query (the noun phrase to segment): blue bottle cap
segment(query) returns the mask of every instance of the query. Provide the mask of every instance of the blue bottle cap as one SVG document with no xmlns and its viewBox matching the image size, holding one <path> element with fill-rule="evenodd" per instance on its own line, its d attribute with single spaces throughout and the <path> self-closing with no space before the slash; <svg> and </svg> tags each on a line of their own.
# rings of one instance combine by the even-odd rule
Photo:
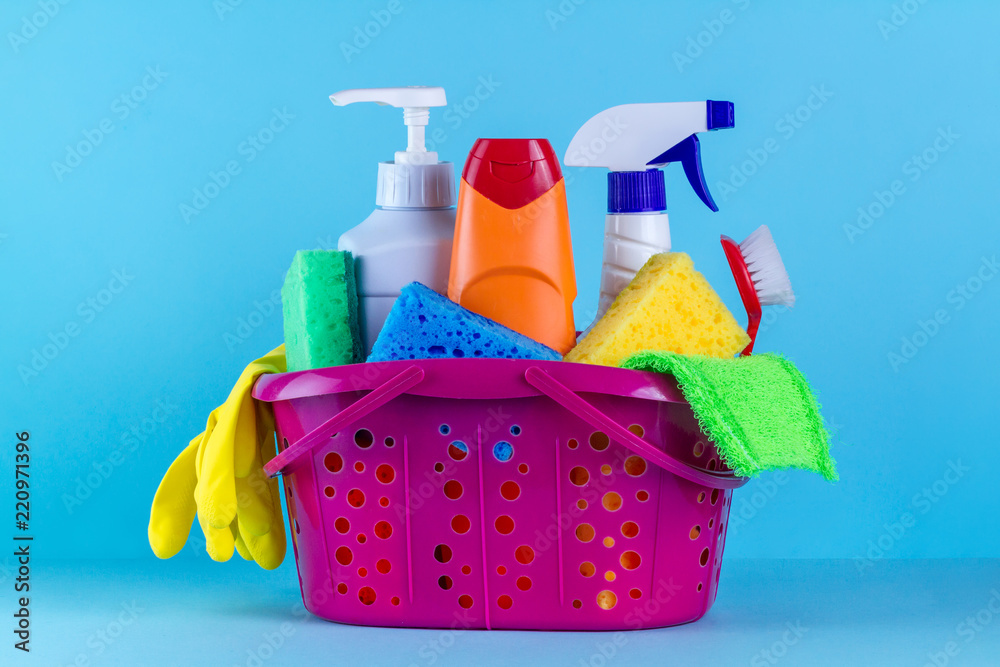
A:
<svg viewBox="0 0 1000 667">
<path fill-rule="evenodd" d="M 659 169 L 651 169 L 643 171 L 608 172 L 608 213 L 660 212 L 665 211 L 667 207 L 666 203 L 664 173 Z"/>
</svg>

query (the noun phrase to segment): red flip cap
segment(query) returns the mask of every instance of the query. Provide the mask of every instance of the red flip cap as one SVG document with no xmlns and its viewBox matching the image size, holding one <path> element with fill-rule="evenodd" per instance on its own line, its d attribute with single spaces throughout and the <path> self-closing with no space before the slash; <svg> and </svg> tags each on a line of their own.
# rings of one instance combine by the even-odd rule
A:
<svg viewBox="0 0 1000 667">
<path fill-rule="evenodd" d="M 562 177 L 559 160 L 547 139 L 497 139 L 479 138 L 473 146 L 463 169 L 462 178 L 473 188 L 495 203 L 507 209 L 518 209 L 530 203 L 553 187 Z"/>
</svg>

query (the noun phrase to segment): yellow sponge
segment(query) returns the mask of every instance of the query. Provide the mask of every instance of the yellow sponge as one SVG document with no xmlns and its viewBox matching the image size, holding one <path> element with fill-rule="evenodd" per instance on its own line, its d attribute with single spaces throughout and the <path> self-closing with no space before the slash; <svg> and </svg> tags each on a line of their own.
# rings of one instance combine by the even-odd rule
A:
<svg viewBox="0 0 1000 667">
<path fill-rule="evenodd" d="M 695 354 L 722 358 L 735 356 L 749 344 L 750 339 L 703 276 L 695 270 L 691 259 L 686 253 L 662 253 L 650 258 L 627 287 L 620 294 L 606 313 L 579 344 L 565 356 L 565 361 L 612 366 L 617 366 L 628 357 L 643 350 L 670 351 L 682 354 Z"/>
</svg>

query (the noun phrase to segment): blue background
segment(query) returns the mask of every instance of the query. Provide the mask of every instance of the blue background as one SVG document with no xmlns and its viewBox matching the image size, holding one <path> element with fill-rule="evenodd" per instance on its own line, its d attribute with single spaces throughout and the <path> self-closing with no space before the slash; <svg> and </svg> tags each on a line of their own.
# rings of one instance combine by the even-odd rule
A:
<svg viewBox="0 0 1000 667">
<path fill-rule="evenodd" d="M 717 239 L 721 232 L 741 239 L 762 223 L 770 226 L 792 279 L 799 303 L 767 314 L 757 350 L 780 351 L 795 361 L 817 389 L 831 428 L 842 480 L 834 486 L 809 473 L 764 476 L 736 494 L 726 558 L 995 558 L 1000 556 L 995 475 L 1000 459 L 992 418 L 1000 391 L 995 360 L 1000 294 L 994 258 L 1000 244 L 995 162 L 999 150 L 997 9 L 989 2 L 907 4 L 908 14 L 890 2 L 799 3 L 532 2 L 267 3 L 175 2 L 151 6 L 71 2 L 46 19 L 38 2 L 5 2 L 0 50 L 0 274 L 2 425 L 7 442 L 15 431 L 30 430 L 35 474 L 33 526 L 49 558 L 152 558 L 146 539 L 149 503 L 164 469 L 226 395 L 242 366 L 282 341 L 280 307 L 269 304 L 296 249 L 334 246 L 339 235 L 365 218 L 373 207 L 376 164 L 404 146 L 398 110 L 362 105 L 335 109 L 327 96 L 343 88 L 417 84 L 445 86 L 451 109 L 432 111 L 431 124 L 448 134 L 435 148 L 459 167 L 479 136 L 546 136 L 561 155 L 578 126 L 601 109 L 628 102 L 728 99 L 736 104 L 736 128 L 702 137 L 705 176 L 721 210 L 711 214 L 689 189 L 678 166 L 668 167 L 667 186 L 674 249 L 688 252 L 741 321 L 744 315 Z M 598 292 L 605 194 L 603 170 L 566 169 L 579 289 L 577 323 L 590 322 Z M 182 210 L 232 160 L 240 169 L 198 215 L 185 217 Z M 276 110 L 291 117 L 252 161 L 244 142 L 270 123 Z M 68 150 L 87 140 L 97 145 L 67 172 Z M 50 342 L 56 351 L 40 370 L 27 371 Z M 367 26 L 373 36 L 345 50 Z"/>
</svg>

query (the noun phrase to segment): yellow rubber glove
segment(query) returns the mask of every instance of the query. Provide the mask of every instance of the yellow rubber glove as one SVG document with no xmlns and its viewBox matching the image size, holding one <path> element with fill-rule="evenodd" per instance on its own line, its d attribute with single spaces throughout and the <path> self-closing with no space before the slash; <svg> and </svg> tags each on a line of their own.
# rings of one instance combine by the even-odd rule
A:
<svg viewBox="0 0 1000 667">
<path fill-rule="evenodd" d="M 253 559 L 265 569 L 273 569 L 282 562 L 286 548 L 284 526 L 280 501 L 280 486 L 276 480 L 268 480 L 263 473 L 263 463 L 275 455 L 274 422 L 270 406 L 253 401 L 251 393 L 254 382 L 260 374 L 286 371 L 283 345 L 250 364 L 244 370 L 224 404 L 213 410 L 207 421 L 206 430 L 192 441 L 169 468 L 154 497 L 149 528 L 149 540 L 154 553 L 161 558 L 168 558 L 178 553 L 186 541 L 196 514 L 206 540 L 206 550 L 215 561 L 228 561 L 236 549 L 244 559 Z"/>
</svg>

